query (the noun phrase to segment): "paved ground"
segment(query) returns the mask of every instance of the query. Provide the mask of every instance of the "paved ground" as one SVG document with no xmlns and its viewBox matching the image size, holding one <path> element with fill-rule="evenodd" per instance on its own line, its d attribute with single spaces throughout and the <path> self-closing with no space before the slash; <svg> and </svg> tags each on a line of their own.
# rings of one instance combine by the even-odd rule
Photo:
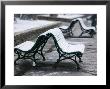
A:
<svg viewBox="0 0 110 89">
<path fill-rule="evenodd" d="M 52 67 L 56 61 L 58 57 L 58 54 L 54 45 L 53 39 L 49 39 L 49 40 L 46 45 L 43 51 L 46 58 L 46 61 L 39 60 L 38 62 L 38 66 L 37 68 L 33 68 L 32 66 L 32 62 L 29 60 L 19 60 L 20 64 L 15 67 L 15 75 L 20 76 L 20 75 L 25 76 L 96 76 L 97 74 L 97 38 L 96 36 L 93 38 L 71 38 L 69 37 L 65 39 L 71 44 L 76 43 L 81 43 L 85 44 L 86 47 L 82 59 L 83 62 L 81 63 L 80 64 L 81 69 L 78 71 L 76 70 L 76 66 L 74 62 L 70 60 L 65 60 L 60 63 L 59 64 L 56 70 L 52 68 Z M 35 40 L 36 39 L 32 40 L 35 41 Z M 40 57 L 39 57 L 40 59 L 42 58 Z"/>
<path fill-rule="evenodd" d="M 70 38 L 66 39 L 70 44 L 71 42 L 71 44 L 75 42 L 76 43 L 80 43 L 80 42 L 85 44 L 86 46 L 85 51 L 82 58 L 83 62 L 81 63 L 80 64 L 81 68 L 78 72 L 76 69 L 76 66 L 74 62 L 69 60 L 61 61 L 63 62 L 59 63 L 58 68 L 56 70 L 52 68 L 52 67 L 56 61 L 57 57 L 58 59 L 58 54 L 55 47 L 52 39 L 49 40 L 44 49 L 44 54 L 46 58 L 46 61 L 38 61 L 38 65 L 39 64 L 37 69 L 32 68 L 31 64 L 29 63 L 33 63 L 28 61 L 30 60 L 25 61 L 21 60 L 23 62 L 17 67 L 16 67 L 19 73 L 16 73 L 15 71 L 15 75 L 32 76 L 93 76 L 97 75 L 97 51 L 96 44 L 97 46 L 96 42 L 97 44 L 96 40 L 96 36 L 95 38 Z M 41 60 L 41 57 L 40 58 Z"/>
</svg>

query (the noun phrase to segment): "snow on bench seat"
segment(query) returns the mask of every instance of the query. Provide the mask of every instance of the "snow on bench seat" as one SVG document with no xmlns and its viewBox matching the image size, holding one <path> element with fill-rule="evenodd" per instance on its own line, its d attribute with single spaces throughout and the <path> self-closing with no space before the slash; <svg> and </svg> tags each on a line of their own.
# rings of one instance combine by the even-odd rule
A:
<svg viewBox="0 0 110 89">
<path fill-rule="evenodd" d="M 67 29 L 69 27 L 67 26 L 60 26 L 59 28 Z"/>
<path fill-rule="evenodd" d="M 59 43 L 58 43 L 60 47 L 62 50 L 63 51 L 69 53 L 74 52 L 78 52 L 78 51 L 82 53 L 84 53 L 84 51 L 85 45 L 83 44 L 77 44 L 71 45 L 73 44 L 69 44 L 66 42 L 67 43 L 61 42 Z"/>
<path fill-rule="evenodd" d="M 34 45 L 35 43 L 30 41 L 26 41 L 14 47 L 15 48 L 17 48 L 23 51 L 27 51 L 31 49 Z"/>
</svg>

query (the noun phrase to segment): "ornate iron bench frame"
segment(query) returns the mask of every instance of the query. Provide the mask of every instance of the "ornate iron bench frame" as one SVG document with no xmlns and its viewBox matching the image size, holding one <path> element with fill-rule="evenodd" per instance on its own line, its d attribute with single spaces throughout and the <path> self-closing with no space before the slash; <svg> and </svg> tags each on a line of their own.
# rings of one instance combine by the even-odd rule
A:
<svg viewBox="0 0 110 89">
<path fill-rule="evenodd" d="M 81 58 L 83 54 L 84 53 L 79 52 L 81 51 L 67 53 L 67 52 L 62 51 L 62 48 L 60 48 L 58 43 L 55 37 L 52 33 L 49 33 L 48 35 L 53 38 L 55 45 L 56 48 L 58 53 L 59 53 L 59 59 L 58 57 L 56 64 L 55 62 L 54 68 L 56 68 L 58 63 L 59 63 L 63 60 L 70 59 L 75 62 L 77 66 L 77 70 L 81 69 L 80 68 L 79 64 L 76 59 L 77 58 L 79 58 L 79 62 L 82 62 Z M 73 59 L 73 57 L 74 57 L 74 58 Z"/>
<path fill-rule="evenodd" d="M 56 68 L 58 63 L 63 60 L 67 59 L 71 59 L 72 60 L 76 63 L 77 67 L 77 69 L 81 69 L 80 68 L 79 64 L 76 59 L 79 58 L 79 62 L 82 62 L 81 58 L 83 54 L 82 52 L 78 51 L 74 51 L 74 50 L 71 52 L 67 52 L 62 50 L 63 48 L 59 45 L 59 41 L 63 40 L 65 43 L 66 39 L 65 41 L 63 34 L 59 28 L 54 28 L 56 29 L 52 29 L 48 31 L 47 31 L 40 35 L 35 43 L 31 49 L 27 51 L 24 51 L 20 49 L 15 47 L 14 51 L 18 56 L 19 57 L 15 60 L 15 64 L 16 66 L 16 61 L 20 59 L 31 59 L 35 64 L 37 67 L 37 63 L 36 60 L 39 60 L 35 58 L 36 53 L 37 54 L 39 54 L 43 57 L 43 61 L 45 61 L 45 58 L 42 51 L 49 38 L 52 37 L 54 41 L 55 45 L 56 48 L 58 53 L 59 53 L 59 59 L 58 57 L 57 61 L 54 66 Z M 85 47 L 84 45 L 83 50 Z M 76 45 L 75 46 L 76 48 Z"/>
<path fill-rule="evenodd" d="M 44 62 L 45 60 L 45 58 L 42 51 L 49 38 L 49 37 L 44 35 L 40 35 L 37 39 L 35 43 L 32 48 L 26 51 L 24 51 L 21 49 L 15 47 L 14 49 L 14 53 L 18 55 L 17 59 L 14 61 L 15 66 L 17 64 L 16 61 L 18 61 L 20 59 L 31 59 L 36 65 L 36 61 L 37 59 L 35 57 L 36 54 L 38 54 L 42 56 Z"/>
<path fill-rule="evenodd" d="M 63 48 L 61 48 L 61 46 L 59 45 L 59 42 L 60 40 L 65 40 L 66 41 L 61 30 L 59 28 L 56 28 L 50 31 L 50 32 L 48 31 L 47 35 L 48 37 L 52 37 L 54 41 L 55 44 L 55 46 L 59 55 L 59 58 L 57 59 L 57 62 L 55 63 L 54 68 L 56 68 L 57 67 L 57 65 L 60 61 L 62 61 L 62 60 L 70 59 L 73 60 L 76 63 L 77 66 L 77 70 L 79 70 L 80 69 L 79 63 L 77 62 L 77 60 L 76 60 L 78 58 L 79 59 L 79 62 L 82 62 L 81 58 L 83 54 L 81 51 L 74 51 L 74 50 L 71 52 L 64 51 L 62 50 Z M 56 34 L 54 34 L 54 31 L 57 31 L 58 34 L 57 34 L 57 36 L 55 36 Z M 83 45 L 83 49 L 85 49 L 85 46 Z M 76 45 L 73 45 L 75 48 L 77 44 Z M 63 37 L 60 39 L 58 37 Z M 58 31 L 57 30 L 58 30 Z M 60 34 L 60 35 L 59 34 Z M 62 43 L 63 44 L 63 43 Z"/>
<path fill-rule="evenodd" d="M 96 28 L 92 26 L 93 27 L 88 27 L 86 26 L 81 18 L 77 18 L 76 20 L 78 21 L 81 27 L 82 32 L 80 36 L 78 37 L 83 37 L 81 36 L 85 33 L 88 33 L 92 39 L 93 35 L 97 34 L 96 33 Z"/>
<path fill-rule="evenodd" d="M 60 27 L 60 29 L 61 29 L 63 33 L 69 33 L 69 36 L 72 37 L 74 36 L 72 30 L 72 29 L 77 22 L 79 22 L 82 32 L 79 37 L 84 37 L 82 35 L 86 33 L 88 33 L 92 39 L 93 35 L 97 34 L 96 33 L 95 29 L 97 28 L 93 27 L 88 27 L 86 26 L 81 18 L 76 18 L 74 19 L 73 19 L 68 27 L 66 28 L 65 29 Z"/>
<path fill-rule="evenodd" d="M 77 21 L 78 20 L 73 20 L 69 23 L 71 24 L 66 28 L 60 28 L 62 27 L 58 28 L 61 29 L 63 33 L 65 33 L 69 34 L 70 37 L 74 35 L 73 34 L 72 29 Z"/>
</svg>

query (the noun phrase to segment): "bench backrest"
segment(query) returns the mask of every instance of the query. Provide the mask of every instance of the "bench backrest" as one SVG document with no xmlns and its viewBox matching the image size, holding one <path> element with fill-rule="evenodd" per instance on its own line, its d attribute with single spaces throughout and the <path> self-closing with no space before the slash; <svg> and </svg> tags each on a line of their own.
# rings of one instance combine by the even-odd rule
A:
<svg viewBox="0 0 110 89">
<path fill-rule="evenodd" d="M 35 53 L 43 49 L 44 46 L 45 46 L 45 44 L 46 44 L 49 38 L 50 37 L 42 34 L 42 35 L 39 35 L 38 38 L 37 38 L 35 43 L 30 41 L 27 41 L 15 47 L 14 47 L 14 50 L 15 52 L 18 52 L 18 51 L 24 51 L 25 53 Z M 26 46 L 25 48 L 24 46 Z M 29 47 L 29 49 L 27 47 Z M 27 48 L 27 49 L 26 48 Z"/>
<path fill-rule="evenodd" d="M 73 28 L 75 24 L 78 20 L 74 19 L 73 19 L 70 24 L 68 28 L 69 30 Z"/>
<path fill-rule="evenodd" d="M 62 47 L 65 48 L 68 44 L 65 39 L 62 32 L 59 28 L 53 28 L 55 29 L 51 29 L 40 35 L 46 35 L 52 37 L 53 37 L 54 43 L 55 41 L 55 45 L 57 49 L 57 51 L 58 51 L 62 49 Z"/>
<path fill-rule="evenodd" d="M 42 35 L 38 36 L 38 37 L 34 45 L 31 49 L 30 51 L 39 51 L 37 50 L 41 47 L 42 50 L 43 48 L 44 47 L 46 43 L 49 38 L 45 35 Z"/>
<path fill-rule="evenodd" d="M 93 27 L 87 27 L 84 23 L 83 19 L 81 18 L 76 18 L 75 20 L 79 21 L 80 26 L 85 30 L 86 29 L 93 29 L 95 32 L 95 27 L 91 26 Z"/>
</svg>

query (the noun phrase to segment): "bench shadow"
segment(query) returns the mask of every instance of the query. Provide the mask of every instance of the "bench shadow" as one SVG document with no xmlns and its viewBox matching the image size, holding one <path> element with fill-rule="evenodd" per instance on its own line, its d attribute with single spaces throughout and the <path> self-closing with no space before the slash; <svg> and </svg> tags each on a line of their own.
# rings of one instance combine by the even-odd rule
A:
<svg viewBox="0 0 110 89">
<path fill-rule="evenodd" d="M 55 62 L 49 61 L 37 61 L 37 64 L 39 64 L 35 67 L 32 66 L 32 61 L 31 63 L 28 59 L 28 61 L 26 60 L 22 60 L 22 63 L 19 64 L 15 66 L 14 73 L 15 76 L 25 76 L 27 72 L 28 73 L 29 73 L 33 72 L 34 75 L 34 71 L 36 73 L 39 73 L 37 74 L 35 75 L 39 76 L 46 75 L 48 73 L 60 72 L 64 71 L 69 72 L 74 72 L 72 71 L 76 72 L 77 71 L 76 66 L 76 65 L 73 61 L 69 62 L 67 62 L 63 61 L 58 64 L 56 70 L 54 67 Z M 38 72 L 41 72 L 42 71 L 43 73 L 38 74 L 40 73 Z M 27 74 L 30 76 L 33 76 L 29 74 Z"/>
</svg>

